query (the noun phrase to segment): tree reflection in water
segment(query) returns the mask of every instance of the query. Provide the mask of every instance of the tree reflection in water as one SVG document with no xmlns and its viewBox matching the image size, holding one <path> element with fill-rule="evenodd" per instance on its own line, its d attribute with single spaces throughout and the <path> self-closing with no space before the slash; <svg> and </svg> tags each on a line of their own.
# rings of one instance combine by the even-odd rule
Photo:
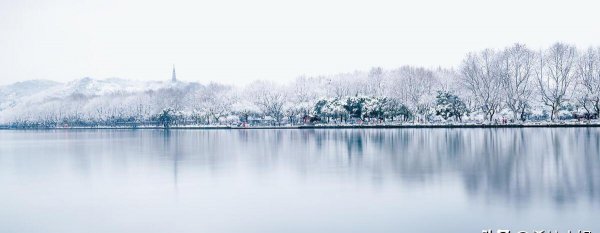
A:
<svg viewBox="0 0 600 233">
<path fill-rule="evenodd" d="M 290 168 L 303 176 L 313 177 L 326 176 L 347 179 L 369 179 L 375 183 L 384 182 L 400 182 L 400 184 L 425 185 L 434 181 L 455 177 L 461 179 L 466 190 L 470 195 L 522 205 L 538 198 L 546 198 L 560 205 L 584 198 L 595 203 L 600 202 L 598 190 L 600 186 L 600 128 L 546 128 L 542 129 L 377 129 L 295 130 L 173 131 L 163 136 L 169 138 L 162 151 L 175 161 L 182 160 L 207 169 L 227 170 L 227 166 L 239 166 L 239 162 L 258 172 L 268 172 L 275 169 Z"/>
</svg>

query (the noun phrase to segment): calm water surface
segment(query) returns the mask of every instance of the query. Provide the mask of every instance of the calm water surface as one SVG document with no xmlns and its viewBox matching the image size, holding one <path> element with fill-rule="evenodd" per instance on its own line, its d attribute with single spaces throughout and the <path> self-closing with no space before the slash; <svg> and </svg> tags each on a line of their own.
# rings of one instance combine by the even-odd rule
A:
<svg viewBox="0 0 600 233">
<path fill-rule="evenodd" d="M 0 232 L 313 232 L 480 232 L 484 229 L 508 228 L 514 231 L 543 229 L 565 231 L 569 229 L 600 231 L 600 128 L 557 128 L 553 129 L 350 129 L 316 130 L 175 130 L 168 132 L 157 130 L 84 130 L 44 131 L 0 131 Z"/>
</svg>

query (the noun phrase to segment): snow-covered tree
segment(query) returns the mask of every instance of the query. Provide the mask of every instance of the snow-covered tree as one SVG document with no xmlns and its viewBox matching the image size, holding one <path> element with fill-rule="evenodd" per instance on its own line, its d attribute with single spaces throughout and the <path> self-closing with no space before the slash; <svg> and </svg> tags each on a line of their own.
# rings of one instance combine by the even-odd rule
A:
<svg viewBox="0 0 600 233">
<path fill-rule="evenodd" d="M 384 106 L 383 107 L 383 111 L 384 117 L 389 119 L 393 121 L 396 119 L 401 118 L 401 120 L 406 121 L 412 118 L 414 116 L 413 115 L 409 108 L 398 100 L 393 98 L 388 98 Z"/>
<path fill-rule="evenodd" d="M 275 119 L 276 123 L 280 124 L 284 116 L 284 107 L 286 103 L 287 99 L 287 94 L 282 86 L 272 82 L 262 81 L 256 81 L 248 86 L 246 90 L 249 94 L 254 102 L 265 116 L 269 116 Z"/>
<path fill-rule="evenodd" d="M 388 72 L 388 80 L 389 86 L 387 90 L 385 90 L 385 96 L 399 101 L 406 105 L 416 115 L 415 117 L 419 119 L 424 119 L 428 111 L 432 106 L 435 96 L 435 89 L 439 88 L 440 83 L 435 73 L 431 70 L 419 67 L 405 66 Z"/>
<path fill-rule="evenodd" d="M 373 67 L 369 72 L 365 87 L 366 89 L 364 94 L 371 95 L 380 96 L 383 94 L 384 86 L 384 72 L 382 68 L 380 67 Z"/>
<path fill-rule="evenodd" d="M 364 106 L 365 112 L 364 116 L 365 115 L 371 118 L 373 118 L 383 120 L 385 115 L 385 110 L 386 110 L 385 106 L 387 105 L 388 99 L 384 97 L 367 97 L 369 98 L 365 98 Z"/>
<path fill-rule="evenodd" d="M 577 51 L 574 46 L 561 43 L 556 43 L 545 51 L 539 54 L 539 56 L 536 70 L 536 74 L 540 97 L 543 104 L 551 108 L 551 120 L 555 120 L 560 109 L 563 104 L 570 96 L 576 83 L 576 69 Z"/>
<path fill-rule="evenodd" d="M 461 69 L 462 79 L 464 84 L 471 92 L 477 102 L 479 107 L 483 112 L 487 120 L 493 120 L 494 115 L 500 110 L 502 102 L 502 80 L 500 77 L 500 63 L 495 51 L 490 49 L 486 49 L 478 53 L 469 53 L 463 62 Z"/>
<path fill-rule="evenodd" d="M 595 117 L 600 117 L 600 48 L 595 49 L 590 47 L 586 52 L 582 54 L 577 63 L 577 73 L 579 84 L 576 94 L 578 101 L 585 110 L 589 116 L 595 115 Z"/>
<path fill-rule="evenodd" d="M 326 122 L 329 123 L 332 118 L 336 123 L 338 118 L 340 123 L 348 118 L 348 113 L 344 107 L 345 103 L 345 99 L 333 98 L 329 99 L 321 99 L 316 102 L 314 109 L 315 114 Z"/>
<path fill-rule="evenodd" d="M 218 124 L 221 119 L 231 114 L 232 108 L 233 103 L 234 105 L 234 99 L 232 91 L 232 87 L 220 84 L 214 83 L 209 83 L 204 90 L 199 100 L 203 109 L 207 115 L 208 122 L 210 125 L 211 119 L 213 123 Z"/>
<path fill-rule="evenodd" d="M 466 106 L 459 97 L 450 92 L 444 91 L 439 91 L 436 97 L 436 109 L 435 107 L 436 114 L 442 117 L 446 120 L 453 118 L 456 120 L 461 121 L 463 116 L 469 112 Z"/>
<path fill-rule="evenodd" d="M 176 115 L 175 117 L 175 112 L 173 109 L 169 108 L 165 109 L 161 112 L 161 113 L 157 115 L 157 119 L 160 124 L 165 128 L 169 128 L 173 123 L 175 121 Z"/>
<path fill-rule="evenodd" d="M 534 74 L 533 67 L 535 63 L 535 53 L 522 44 L 516 44 L 505 49 L 500 56 L 500 79 L 504 90 L 506 106 L 510 109 L 513 114 L 513 119 L 524 121 L 527 109 L 530 105 L 531 96 L 534 91 L 533 86 L 535 82 L 532 82 Z"/>
</svg>

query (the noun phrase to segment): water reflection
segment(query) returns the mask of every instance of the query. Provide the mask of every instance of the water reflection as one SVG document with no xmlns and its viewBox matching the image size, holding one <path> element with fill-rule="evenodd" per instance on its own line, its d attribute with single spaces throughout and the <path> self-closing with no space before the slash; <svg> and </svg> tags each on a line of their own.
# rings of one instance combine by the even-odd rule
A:
<svg viewBox="0 0 600 233">
<path fill-rule="evenodd" d="M 311 177 L 328 176 L 357 179 L 368 178 L 375 184 L 382 182 L 401 182 L 398 184 L 426 184 L 455 176 L 461 179 L 465 190 L 471 195 L 500 200 L 515 204 L 526 204 L 533 199 L 546 198 L 559 205 L 584 199 L 596 203 L 600 201 L 600 141 L 600 130 L 596 129 L 417 129 L 383 130 L 364 129 L 360 130 L 251 130 L 225 131 L 178 131 L 164 132 L 138 133 L 151 140 L 164 140 L 162 144 L 152 142 L 143 146 L 159 147 L 157 156 L 164 156 L 173 162 L 173 176 L 176 184 L 179 162 L 195 164 L 198 169 L 223 170 L 234 169 L 238 161 L 243 161 L 245 168 L 264 173 L 280 169 L 290 169 L 302 175 Z"/>
<path fill-rule="evenodd" d="M 42 175 L 66 169 L 83 177 L 89 176 L 101 164 L 109 164 L 112 170 L 125 170 L 131 167 L 144 167 L 158 165 L 163 171 L 170 171 L 173 185 L 176 189 L 182 172 L 196 173 L 204 171 L 214 177 L 224 176 L 237 170 L 249 171 L 256 174 L 264 174 L 288 171 L 307 179 L 367 180 L 374 186 L 391 183 L 400 186 L 429 186 L 455 178 L 468 195 L 494 201 L 502 201 L 519 206 L 526 205 L 533 201 L 546 200 L 559 206 L 580 201 L 600 204 L 600 129 L 557 128 L 553 129 L 386 129 L 302 130 L 219 130 L 205 131 L 181 130 L 163 131 L 159 130 L 41 131 L 8 131 L 0 133 L 0 168 L 12 170 L 17 174 Z"/>
</svg>

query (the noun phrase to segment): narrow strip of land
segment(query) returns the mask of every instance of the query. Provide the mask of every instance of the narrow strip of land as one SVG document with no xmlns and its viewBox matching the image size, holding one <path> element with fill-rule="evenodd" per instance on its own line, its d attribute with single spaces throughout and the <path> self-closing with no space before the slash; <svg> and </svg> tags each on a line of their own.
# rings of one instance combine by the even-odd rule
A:
<svg viewBox="0 0 600 233">
<path fill-rule="evenodd" d="M 405 125 L 310 125 L 288 126 L 250 126 L 246 127 L 224 126 L 173 126 L 168 128 L 155 126 L 131 127 L 107 127 L 103 126 L 97 127 L 63 127 L 41 128 L 22 128 L 0 127 L 0 130 L 69 130 L 92 129 L 146 129 L 161 129 L 184 130 L 222 130 L 226 129 L 237 130 L 264 129 L 400 129 L 404 128 L 408 129 L 415 128 L 570 128 L 593 127 L 600 127 L 600 123 L 576 124 L 559 124 L 561 123 L 549 124 L 544 124 L 449 124 Z"/>
</svg>

